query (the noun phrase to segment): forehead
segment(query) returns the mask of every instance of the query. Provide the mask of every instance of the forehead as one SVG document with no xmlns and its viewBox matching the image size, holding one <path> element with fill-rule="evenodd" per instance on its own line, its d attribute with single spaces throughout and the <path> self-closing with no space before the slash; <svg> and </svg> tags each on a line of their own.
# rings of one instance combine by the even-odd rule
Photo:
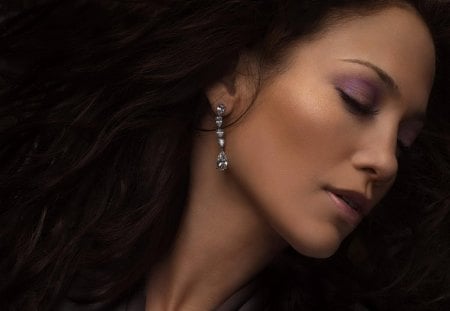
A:
<svg viewBox="0 0 450 311">
<path fill-rule="evenodd" d="M 291 55 L 295 62 L 309 62 L 314 64 L 318 70 L 335 66 L 343 59 L 359 59 L 376 65 L 390 75 L 399 87 L 400 94 L 405 101 L 425 105 L 432 87 L 435 68 L 435 53 L 432 38 L 426 25 L 414 9 L 405 7 L 388 7 L 369 14 L 360 15 L 345 13 L 337 19 L 333 18 L 326 28 L 311 39 L 305 41 L 301 41 L 295 46 Z"/>
</svg>

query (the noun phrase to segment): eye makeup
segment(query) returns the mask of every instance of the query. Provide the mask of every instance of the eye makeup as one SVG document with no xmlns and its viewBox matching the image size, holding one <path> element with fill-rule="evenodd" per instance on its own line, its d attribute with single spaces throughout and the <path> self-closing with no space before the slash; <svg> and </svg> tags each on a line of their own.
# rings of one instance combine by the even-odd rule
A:
<svg viewBox="0 0 450 311">
<path fill-rule="evenodd" d="M 373 83 L 366 79 L 359 77 L 343 77 L 335 80 L 335 86 L 338 91 L 340 96 L 349 107 L 352 111 L 366 115 L 375 115 L 378 111 L 378 100 L 380 92 L 377 86 Z"/>
<path fill-rule="evenodd" d="M 400 139 L 397 139 L 396 155 L 398 159 L 403 153 L 407 152 L 410 147 L 406 146 Z"/>
<path fill-rule="evenodd" d="M 407 148 L 411 146 L 420 132 L 423 126 L 423 122 L 421 121 L 410 121 L 400 126 L 398 134 L 399 140 L 401 140 L 403 144 Z"/>
<path fill-rule="evenodd" d="M 360 74 L 351 75 L 347 75 L 335 77 L 333 84 L 348 111 L 358 116 L 366 117 L 370 118 L 380 112 L 381 106 L 380 108 L 384 88 L 382 84 L 369 78 L 361 76 Z M 415 119 L 409 119 L 401 123 L 399 127 L 397 139 L 397 149 L 396 153 L 397 157 L 408 151 L 419 133 L 423 125 L 423 121 L 418 121 Z"/>
</svg>

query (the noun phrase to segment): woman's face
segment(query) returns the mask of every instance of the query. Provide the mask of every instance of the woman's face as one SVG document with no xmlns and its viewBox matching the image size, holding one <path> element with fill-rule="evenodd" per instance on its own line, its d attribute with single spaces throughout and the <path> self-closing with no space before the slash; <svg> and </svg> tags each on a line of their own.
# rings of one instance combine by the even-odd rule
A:
<svg viewBox="0 0 450 311">
<path fill-rule="evenodd" d="M 226 129 L 228 154 L 230 166 L 226 177 L 238 184 L 242 192 L 282 238 L 302 254 L 314 257 L 327 257 L 333 254 L 341 242 L 386 193 L 396 177 L 400 145 L 410 146 L 421 129 L 421 117 L 425 113 L 434 75 L 434 50 L 432 40 L 425 25 L 412 9 L 400 8 L 388 8 L 368 16 L 351 17 L 339 22 L 312 40 L 300 42 L 290 50 L 284 64 L 285 70 L 277 74 L 262 86 L 248 114 L 237 124 Z M 237 115 L 241 112 L 235 103 L 233 110 Z"/>
</svg>

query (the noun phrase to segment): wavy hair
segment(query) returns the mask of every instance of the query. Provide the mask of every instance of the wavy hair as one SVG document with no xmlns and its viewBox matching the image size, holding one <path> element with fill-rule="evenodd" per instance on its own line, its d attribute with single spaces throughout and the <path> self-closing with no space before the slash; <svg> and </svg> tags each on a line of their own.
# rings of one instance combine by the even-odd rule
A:
<svg viewBox="0 0 450 311">
<path fill-rule="evenodd" d="M 450 2 L 436 0 L 398 1 L 378 0 L 306 1 L 284 0 L 170 0 L 166 1 L 48 0 L 22 6 L 4 3 L 0 5 L 0 258 L 0 304 L 11 310 L 51 310 L 66 296 L 78 301 L 112 303 L 143 284 L 148 268 L 164 258 L 172 245 L 184 211 L 190 174 L 191 140 L 200 120 L 210 110 L 203 90 L 234 69 L 241 54 L 250 50 L 258 55 L 262 71 L 275 66 L 291 43 L 322 29 L 331 13 L 344 11 L 365 14 L 390 5 L 409 5 L 415 7 L 429 27 L 436 45 L 437 70 L 425 128 L 410 151 L 402 157 L 396 183 L 377 209 L 346 239 L 338 252 L 329 259 L 310 259 L 288 249 L 261 273 L 260 289 L 265 295 L 266 310 L 348 310 L 357 300 L 377 310 L 440 310 L 449 303 L 450 288 L 450 216 L 450 90 Z"/>
</svg>

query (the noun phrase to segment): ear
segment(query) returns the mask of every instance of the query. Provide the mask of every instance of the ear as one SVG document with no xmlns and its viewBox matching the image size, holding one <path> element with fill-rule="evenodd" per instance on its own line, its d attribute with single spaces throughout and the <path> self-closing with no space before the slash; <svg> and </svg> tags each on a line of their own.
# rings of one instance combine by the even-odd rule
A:
<svg viewBox="0 0 450 311">
<path fill-rule="evenodd" d="M 225 112 L 225 116 L 229 116 L 241 99 L 240 95 L 236 90 L 236 80 L 234 75 L 228 75 L 213 84 L 205 90 L 205 94 L 208 99 L 212 111 L 215 112 L 218 105 L 222 104 L 226 107 Z"/>
<path fill-rule="evenodd" d="M 221 102 L 225 107 L 225 115 L 228 120 L 233 120 L 238 119 L 246 112 L 253 101 L 256 91 L 259 74 L 256 57 L 248 53 L 242 53 L 239 58 L 238 62 L 234 71 L 230 74 L 225 76 L 221 79 L 208 87 L 205 91 L 205 94 L 209 101 L 212 112 L 215 113 L 217 107 Z"/>
</svg>

